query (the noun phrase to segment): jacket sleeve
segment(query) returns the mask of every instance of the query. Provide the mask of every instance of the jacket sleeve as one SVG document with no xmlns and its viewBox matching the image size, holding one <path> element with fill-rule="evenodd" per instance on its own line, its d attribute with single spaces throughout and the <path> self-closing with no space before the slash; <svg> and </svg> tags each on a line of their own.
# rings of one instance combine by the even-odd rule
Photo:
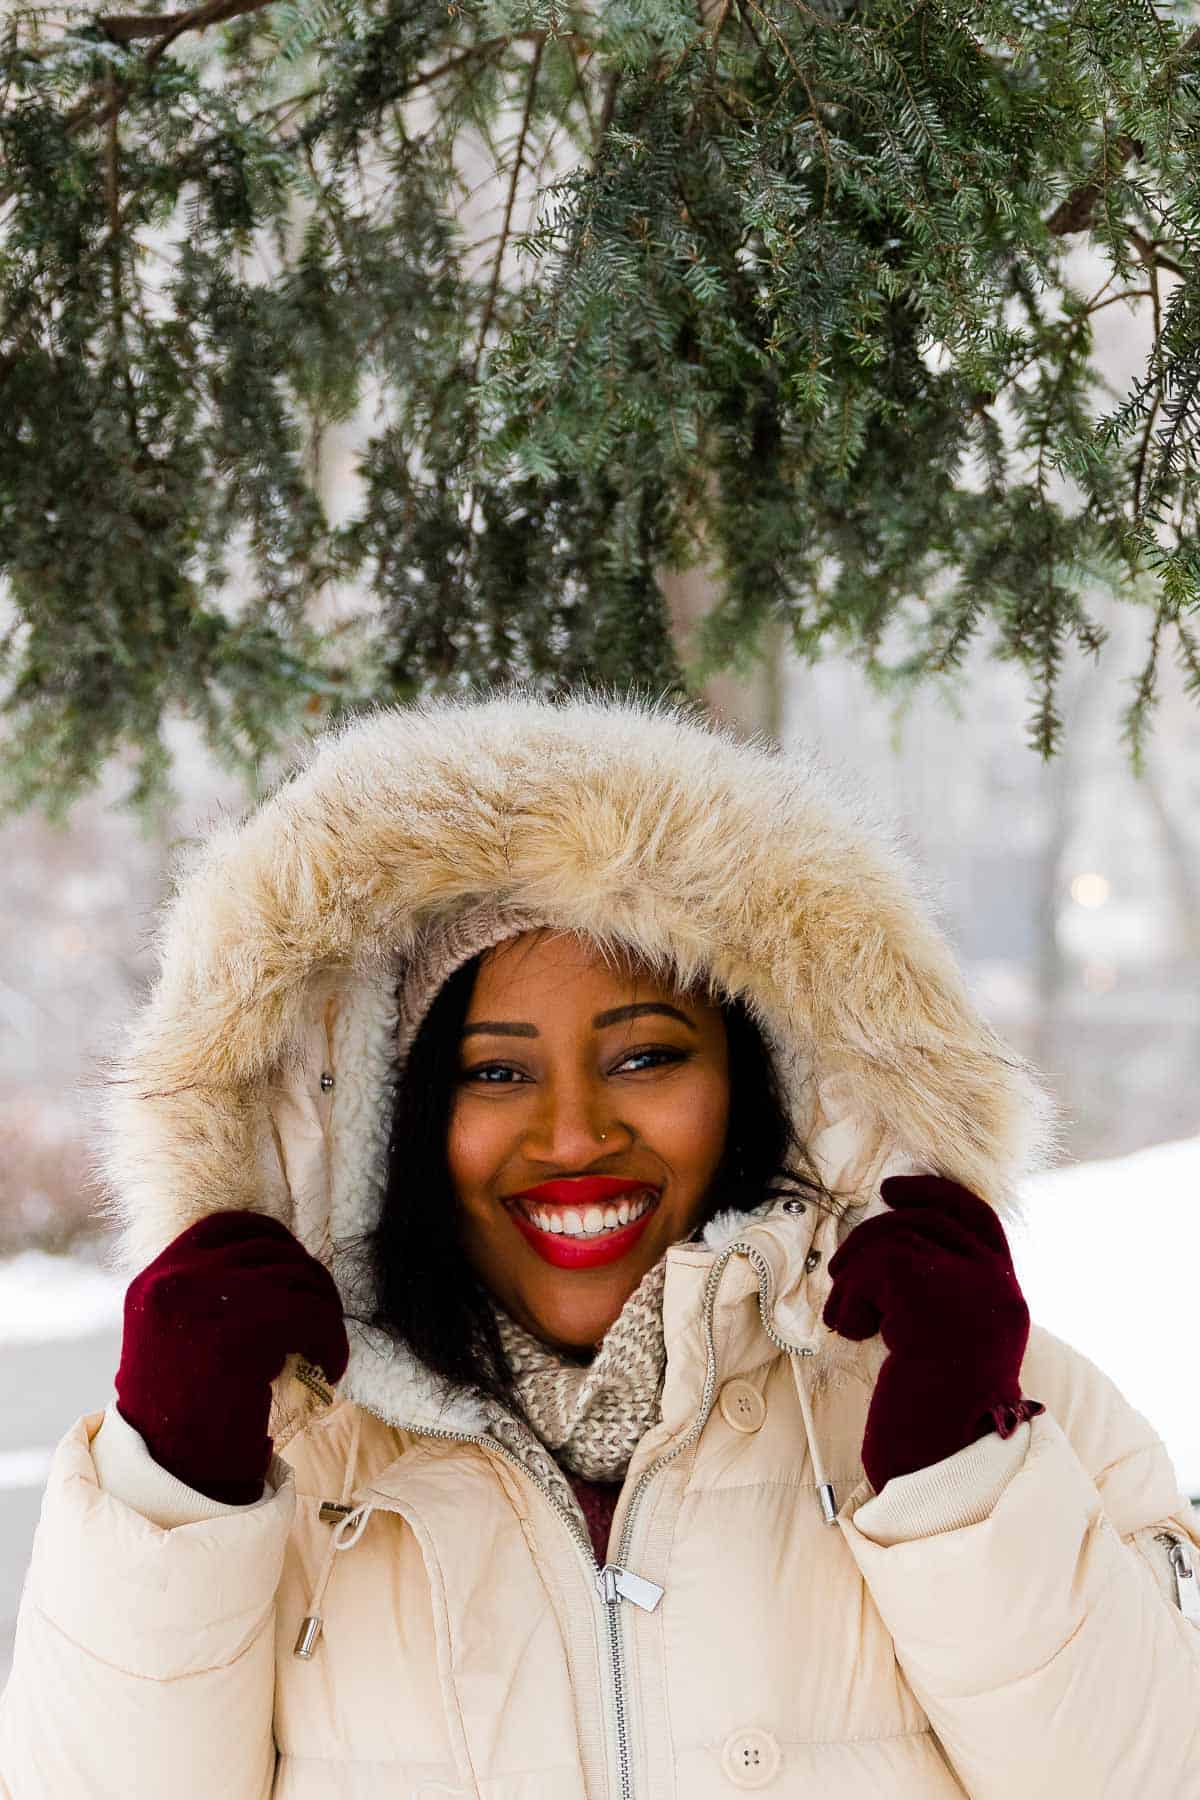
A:
<svg viewBox="0 0 1200 1800">
<path fill-rule="evenodd" d="M 91 1454 L 99 1486 L 160 1527 L 168 1528 L 250 1510 L 268 1503 L 274 1490 L 266 1483 L 262 1497 L 251 1505 L 234 1505 L 217 1501 L 181 1481 L 153 1459 L 143 1437 L 121 1414 L 114 1399 L 106 1410 L 102 1424 L 91 1441 Z"/>
<path fill-rule="evenodd" d="M 168 1794 L 175 1800 L 269 1800 L 274 1780 L 275 1598 L 295 1509 L 293 1471 L 273 1456 L 264 1498 L 254 1504 L 164 1529 L 100 1486 L 91 1447 L 105 1414 L 81 1417 L 58 1444 L 52 1461 L 19 1610 L 12 1671 L 0 1704 L 0 1795 L 5 1800 L 130 1800 Z"/>
<path fill-rule="evenodd" d="M 1200 1627 L 1180 1609 L 1165 1536 L 1176 1538 L 1195 1569 L 1200 1566 L 1200 1523 L 1179 1489 L 1169 1457 L 1150 1425 L 1093 1363 L 1039 1329 L 1022 1372 L 1022 1389 L 1048 1408 L 1006 1441 L 993 1435 L 929 1470 L 916 1471 L 894 1497 L 890 1482 L 878 1498 L 864 1481 L 848 1499 L 837 1521 L 894 1642 L 897 1658 L 971 1800 L 1075 1800 L 1200 1800 Z"/>
</svg>

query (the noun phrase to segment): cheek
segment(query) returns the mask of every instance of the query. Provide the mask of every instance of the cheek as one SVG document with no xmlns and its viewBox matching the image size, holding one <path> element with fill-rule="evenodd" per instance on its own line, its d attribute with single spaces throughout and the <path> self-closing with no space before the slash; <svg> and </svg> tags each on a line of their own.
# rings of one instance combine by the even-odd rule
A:
<svg viewBox="0 0 1200 1800">
<path fill-rule="evenodd" d="M 478 1109 L 459 1104 L 452 1109 L 447 1136 L 447 1163 L 454 1187 L 461 1196 L 486 1180 L 500 1154 L 503 1138 L 500 1122 Z"/>
<path fill-rule="evenodd" d="M 657 1108 L 653 1119 L 644 1120 L 645 1135 L 677 1171 L 690 1174 L 700 1181 L 706 1180 L 719 1161 L 725 1140 L 729 1106 L 728 1083 L 722 1071 L 697 1072 L 694 1079 L 682 1084 L 668 1105 Z"/>
<path fill-rule="evenodd" d="M 447 1164 L 453 1189 L 458 1202 L 463 1246 L 469 1259 L 485 1276 L 489 1258 L 494 1255 L 493 1242 L 504 1228 L 488 1193 L 489 1185 L 505 1151 L 498 1122 L 483 1109 L 476 1110 L 468 1106 L 452 1110 L 447 1137 Z"/>
</svg>

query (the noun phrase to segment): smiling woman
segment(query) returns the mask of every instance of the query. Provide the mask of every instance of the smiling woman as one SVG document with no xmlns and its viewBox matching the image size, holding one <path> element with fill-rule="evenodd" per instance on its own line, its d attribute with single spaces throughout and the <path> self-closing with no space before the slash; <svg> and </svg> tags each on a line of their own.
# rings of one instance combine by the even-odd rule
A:
<svg viewBox="0 0 1200 1800">
<path fill-rule="evenodd" d="M 161 937 L 164 967 L 109 1090 L 107 1157 L 129 1281 L 115 1397 L 74 1424 L 55 1450 L 21 1606 L 12 1676 L 0 1708 L 0 1798 L 170 1795 L 172 1800 L 715 1800 L 751 1788 L 788 1800 L 1200 1800 L 1200 1639 L 1190 1602 L 1200 1533 L 1161 1442 L 1100 1369 L 1029 1319 L 1002 1225 L 1042 1128 L 1038 1082 L 982 1022 L 897 858 L 802 763 L 730 740 L 666 706 L 512 695 L 382 712 L 334 736 L 251 819 L 219 829 L 187 874 Z"/>
<path fill-rule="evenodd" d="M 532 932 L 495 947 L 482 959 L 463 1030 L 464 1065 L 451 1109 L 448 1167 L 464 1216 L 464 1248 L 475 1271 L 517 1321 L 549 1343 L 576 1349 L 594 1349 L 639 1281 L 672 1243 L 689 1235 L 698 1222 L 724 1149 L 729 1100 L 728 1054 L 721 1010 L 707 999 L 684 1002 L 675 993 L 647 983 L 608 962 L 579 938 Z M 607 1217 L 600 1200 L 623 1194 L 640 1204 L 637 1219 Z M 592 1185 L 598 1177 L 615 1185 L 607 1196 Z"/>
<path fill-rule="evenodd" d="M 460 921 L 425 935 L 422 955 L 402 977 L 387 1187 L 377 1225 L 361 1238 L 338 1243 L 338 1266 L 353 1297 L 347 1314 L 404 1347 L 451 1388 L 468 1386 L 522 1415 L 512 1358 L 519 1329 L 573 1363 L 586 1363 L 648 1273 L 662 1274 L 666 1248 L 698 1234 L 720 1208 L 736 1210 L 802 1192 L 814 1208 L 839 1211 L 798 1140 L 772 1055 L 745 1002 L 711 996 L 703 979 L 683 987 L 620 943 L 524 924 L 522 915 L 484 909 L 467 929 Z"/>
</svg>

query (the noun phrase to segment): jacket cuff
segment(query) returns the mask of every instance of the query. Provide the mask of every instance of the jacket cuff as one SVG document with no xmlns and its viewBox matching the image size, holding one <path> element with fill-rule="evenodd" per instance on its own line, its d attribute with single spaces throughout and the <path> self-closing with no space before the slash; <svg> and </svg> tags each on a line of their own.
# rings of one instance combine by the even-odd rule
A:
<svg viewBox="0 0 1200 1800">
<path fill-rule="evenodd" d="M 166 1529 L 236 1513 L 246 1513 L 271 1502 L 276 1491 L 268 1481 L 259 1500 L 242 1505 L 219 1502 L 176 1478 L 152 1458 L 143 1437 L 119 1412 L 115 1397 L 107 1406 L 101 1426 L 91 1442 L 91 1453 L 99 1488 L 130 1507 L 154 1525 Z"/>
<path fill-rule="evenodd" d="M 856 1529 L 873 1542 L 885 1547 L 958 1529 L 986 1520 L 1027 1455 L 1032 1427 L 1026 1420 L 1006 1439 L 994 1431 L 935 1464 L 888 1480 L 881 1493 L 857 1507 L 852 1518 Z"/>
</svg>

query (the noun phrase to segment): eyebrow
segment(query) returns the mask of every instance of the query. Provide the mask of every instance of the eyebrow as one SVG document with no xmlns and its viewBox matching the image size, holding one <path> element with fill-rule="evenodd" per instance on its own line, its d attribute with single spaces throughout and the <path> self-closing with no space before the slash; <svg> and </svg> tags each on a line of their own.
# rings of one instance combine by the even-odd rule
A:
<svg viewBox="0 0 1200 1800">
<path fill-rule="evenodd" d="M 675 1019 L 695 1033 L 697 1026 L 681 1010 L 665 1002 L 638 1002 L 609 1009 L 596 1014 L 592 1021 L 593 1029 L 651 1014 L 661 1014 Z M 526 1022 L 480 1021 L 465 1025 L 461 1034 L 463 1038 L 474 1035 L 503 1035 L 531 1038 L 541 1035 L 535 1025 Z"/>
</svg>

